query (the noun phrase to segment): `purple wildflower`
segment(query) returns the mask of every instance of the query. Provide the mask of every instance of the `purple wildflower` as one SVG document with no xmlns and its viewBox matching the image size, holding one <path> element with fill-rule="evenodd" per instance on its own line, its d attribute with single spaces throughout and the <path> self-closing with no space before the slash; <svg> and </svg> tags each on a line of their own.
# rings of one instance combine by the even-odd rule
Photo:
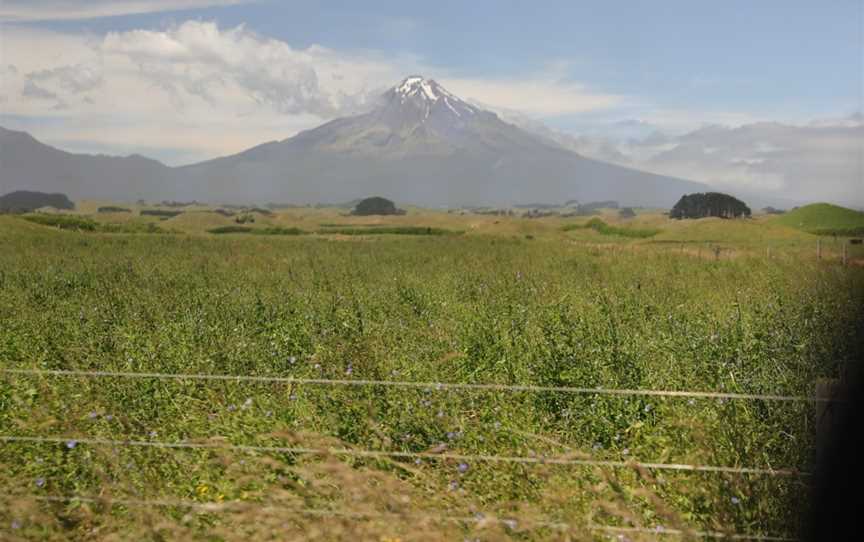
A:
<svg viewBox="0 0 864 542">
<path fill-rule="evenodd" d="M 349 363 L 345 371 L 346 376 L 347 375 L 351 375 L 353 372 L 353 368 L 352 364 Z"/>
<path fill-rule="evenodd" d="M 469 470 L 469 466 L 467 463 L 463 462 L 458 465 L 457 469 L 459 473 L 464 473 L 468 471 Z"/>
<path fill-rule="evenodd" d="M 40 488 L 44 487 L 44 486 L 46 482 L 45 478 L 41 477 L 37 478 L 36 477 L 35 484 L 36 486 Z"/>
<path fill-rule="evenodd" d="M 14 520 L 11 523 L 11 528 L 14 530 L 20 529 L 21 525 L 20 521 Z"/>
<path fill-rule="evenodd" d="M 94 411 L 93 411 L 89 413 L 88 416 L 90 419 L 94 419 L 98 417 L 98 414 Z"/>
<path fill-rule="evenodd" d="M 69 449 L 73 449 L 77 446 L 77 442 L 74 440 L 70 440 L 66 442 L 66 447 Z"/>
<path fill-rule="evenodd" d="M 732 498 L 731 496 L 731 502 L 736 505 L 740 503 L 740 499 L 737 497 L 733 496 Z"/>
</svg>

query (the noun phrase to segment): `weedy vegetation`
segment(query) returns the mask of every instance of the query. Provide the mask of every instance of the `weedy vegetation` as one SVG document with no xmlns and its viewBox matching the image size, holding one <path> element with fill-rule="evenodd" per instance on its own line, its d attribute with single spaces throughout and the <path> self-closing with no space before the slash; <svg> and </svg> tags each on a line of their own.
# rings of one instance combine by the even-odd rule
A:
<svg viewBox="0 0 864 542">
<path fill-rule="evenodd" d="M 630 467 L 628 461 L 809 471 L 816 411 L 809 401 L 775 401 L 513 390 L 489 390 L 338 383 L 349 380 L 509 384 L 560 387 L 708 391 L 809 396 L 818 378 L 835 377 L 863 355 L 856 340 L 864 299 L 863 267 L 814 260 L 808 234 L 782 228 L 783 249 L 766 258 L 763 245 L 745 245 L 734 257 L 706 258 L 621 233 L 622 242 L 607 247 L 585 228 L 562 232 L 562 219 L 452 217 L 444 213 L 394 217 L 391 227 L 343 228 L 286 240 L 326 217 L 306 210 L 274 216 L 281 234 L 227 224 L 214 236 L 198 230 L 176 235 L 120 235 L 36 220 L 0 216 L 0 357 L 2 368 L 295 377 L 312 383 L 0 374 L 0 435 L 54 437 L 59 441 L 0 443 L 0 474 L 5 502 L 0 508 L 0 538 L 44 540 L 237 540 L 260 539 L 377 540 L 607 540 L 610 526 L 646 528 L 649 533 L 627 532 L 629 540 L 655 540 L 657 530 L 717 531 L 793 537 L 806 506 L 807 477 Z M 682 240 L 737 227 L 772 229 L 766 221 L 739 226 L 727 221 L 670 227 L 660 217 L 649 223 Z M 624 466 L 515 462 L 506 458 L 625 461 Z M 344 451 L 431 452 L 433 456 L 363 456 Z M 145 445 L 180 442 L 207 446 L 180 448 Z M 355 236 L 346 243 L 331 235 L 344 230 Z M 283 447 L 232 450 L 225 445 Z M 97 224 L 91 217 L 76 217 L 77 224 Z"/>
</svg>

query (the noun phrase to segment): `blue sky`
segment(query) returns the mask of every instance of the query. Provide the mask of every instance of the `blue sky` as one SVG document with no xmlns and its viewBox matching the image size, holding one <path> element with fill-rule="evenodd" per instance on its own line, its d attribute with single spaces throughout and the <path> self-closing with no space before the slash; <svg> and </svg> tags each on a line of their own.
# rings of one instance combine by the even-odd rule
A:
<svg viewBox="0 0 864 542">
<path fill-rule="evenodd" d="M 377 93 L 415 71 L 436 78 L 456 94 L 494 110 L 512 122 L 540 123 L 570 138 L 574 150 L 600 158 L 710 182 L 733 181 L 778 189 L 788 188 L 789 171 L 760 176 L 755 166 L 743 173 L 741 163 L 770 160 L 772 156 L 747 154 L 741 142 L 728 140 L 729 155 L 718 161 L 716 137 L 702 154 L 670 166 L 672 145 L 695 142 L 683 139 L 706 125 L 724 126 L 730 139 L 748 131 L 741 128 L 766 122 L 782 123 L 789 130 L 759 130 L 760 148 L 810 149 L 814 163 L 827 161 L 824 148 L 835 154 L 829 161 L 843 171 L 844 198 L 857 188 L 850 168 L 857 132 L 828 133 L 822 128 L 859 129 L 864 77 L 861 0 L 692 2 L 675 0 L 641 1 L 473 1 L 397 2 L 237 0 L 5 0 L 0 9 L 0 125 L 27 130 L 49 143 L 77 151 L 126 153 L 142 150 L 169 163 L 184 163 L 238 151 L 262 141 L 282 138 L 363 107 Z M 666 142 L 654 148 L 631 140 L 648 138 Z"/>
<path fill-rule="evenodd" d="M 605 92 L 635 95 L 667 107 L 756 112 L 801 117 L 853 111 L 860 107 L 862 77 L 861 2 L 856 0 L 699 2 L 672 0 L 649 2 L 610 0 L 595 2 L 551 1 L 530 5 L 515 1 L 475 2 L 443 0 L 432 3 L 395 1 L 358 2 L 354 1 L 298 2 L 263 0 L 246 4 L 72 21 L 31 23 L 61 30 L 101 32 L 142 28 L 159 28 L 192 18 L 216 21 L 223 26 L 246 25 L 249 29 L 302 48 L 315 44 L 341 50 L 366 50 L 415 55 L 433 67 L 470 76 L 504 76 L 529 72 L 549 63 L 567 64 L 566 76 Z"/>
</svg>

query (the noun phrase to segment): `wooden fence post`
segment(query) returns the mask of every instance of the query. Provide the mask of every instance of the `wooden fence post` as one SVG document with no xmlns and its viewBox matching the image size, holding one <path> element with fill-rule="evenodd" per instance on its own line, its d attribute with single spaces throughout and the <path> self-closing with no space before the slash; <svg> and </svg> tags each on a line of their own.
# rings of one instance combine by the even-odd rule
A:
<svg viewBox="0 0 864 542">
<path fill-rule="evenodd" d="M 848 242 L 844 242 L 842 246 L 843 246 L 842 255 L 842 264 L 844 267 L 848 265 Z"/>
<path fill-rule="evenodd" d="M 821 260 L 821 253 L 822 255 L 821 246 L 821 239 L 817 237 L 817 243 L 816 250 L 817 260 Z"/>
</svg>

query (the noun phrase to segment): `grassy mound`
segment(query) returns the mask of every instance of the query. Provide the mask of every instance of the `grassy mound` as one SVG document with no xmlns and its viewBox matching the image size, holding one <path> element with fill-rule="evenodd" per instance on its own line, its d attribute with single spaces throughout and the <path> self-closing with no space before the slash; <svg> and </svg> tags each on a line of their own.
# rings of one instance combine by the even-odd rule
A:
<svg viewBox="0 0 864 542">
<path fill-rule="evenodd" d="M 828 203 L 817 203 L 795 209 L 775 219 L 776 223 L 781 224 L 811 233 L 823 235 L 864 235 L 864 213 Z"/>
<path fill-rule="evenodd" d="M 563 231 L 570 231 L 580 229 L 592 229 L 603 235 L 614 235 L 635 238 L 650 238 L 661 232 L 657 229 L 647 229 L 623 228 L 610 225 L 598 218 L 594 218 L 584 224 L 570 224 L 563 227 Z"/>
</svg>

